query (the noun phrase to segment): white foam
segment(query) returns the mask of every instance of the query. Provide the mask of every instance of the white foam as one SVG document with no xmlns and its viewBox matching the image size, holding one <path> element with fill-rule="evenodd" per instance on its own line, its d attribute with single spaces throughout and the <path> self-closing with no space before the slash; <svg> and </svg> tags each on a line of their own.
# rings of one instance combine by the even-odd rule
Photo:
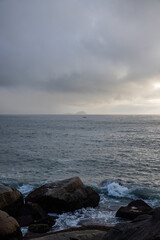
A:
<svg viewBox="0 0 160 240">
<path fill-rule="evenodd" d="M 154 197 L 154 199 L 146 199 L 149 193 L 148 191 L 146 195 L 146 189 L 145 189 L 141 187 L 138 188 L 132 185 L 132 186 L 121 181 L 117 180 L 108 180 L 104 182 L 103 183 L 101 188 L 103 195 L 102 193 L 101 202 L 104 203 L 109 199 L 107 199 L 104 193 L 107 191 L 107 195 L 112 197 L 116 197 L 118 201 L 121 201 L 120 197 L 121 198 L 126 198 L 134 200 L 141 199 L 151 206 L 154 207 L 158 206 L 158 203 L 159 201 L 157 197 Z M 115 198 L 114 201 L 115 202 L 116 202 Z M 138 194 L 141 193 L 141 195 Z M 131 188 L 128 188 L 129 187 Z"/>
<path fill-rule="evenodd" d="M 109 196 L 120 197 L 127 197 L 129 193 L 129 189 L 126 187 L 121 185 L 117 182 L 113 182 L 107 185 L 108 194 Z"/>
<path fill-rule="evenodd" d="M 21 231 L 23 236 L 25 236 L 25 235 L 28 231 L 28 227 L 21 227 Z"/>
<path fill-rule="evenodd" d="M 145 202 L 149 205 L 154 208 L 157 207 L 158 207 L 158 203 L 159 203 L 158 199 L 155 199 L 151 200 L 145 200 Z"/>
<path fill-rule="evenodd" d="M 33 190 L 33 186 L 28 184 L 25 184 L 19 187 L 18 186 L 18 190 L 24 195 L 27 195 L 29 193 Z"/>
<path fill-rule="evenodd" d="M 87 222 L 91 222 L 97 224 L 104 224 L 108 225 L 115 224 L 116 222 L 115 216 L 115 212 L 111 211 L 95 209 L 91 208 L 86 208 L 88 209 L 84 209 L 78 210 L 73 213 L 64 213 L 60 215 L 56 221 L 56 224 L 54 225 L 52 230 L 55 231 L 65 229 L 72 227 L 76 227 L 81 226 L 81 223 L 87 221 Z"/>
</svg>

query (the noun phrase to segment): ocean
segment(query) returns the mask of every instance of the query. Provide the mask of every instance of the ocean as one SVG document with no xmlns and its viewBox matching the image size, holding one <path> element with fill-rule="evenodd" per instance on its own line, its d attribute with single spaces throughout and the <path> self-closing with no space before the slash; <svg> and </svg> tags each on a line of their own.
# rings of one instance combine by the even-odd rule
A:
<svg viewBox="0 0 160 240">
<path fill-rule="evenodd" d="M 58 216 L 56 224 L 52 229 L 52 231 L 58 230 L 80 225 L 85 222 L 112 225 L 121 220 L 114 216 L 120 206 L 125 205 L 136 199 L 142 199 L 152 207 L 160 206 L 160 116 L 143 115 L 139 116 L 99 115 L 0 115 L 0 184 L 18 188 L 25 196 L 31 191 L 37 187 L 47 183 L 72 177 L 79 176 L 84 183 L 94 188 L 100 195 L 100 204 L 96 209 L 90 208 L 78 210 L 73 213 L 65 213 Z"/>
</svg>

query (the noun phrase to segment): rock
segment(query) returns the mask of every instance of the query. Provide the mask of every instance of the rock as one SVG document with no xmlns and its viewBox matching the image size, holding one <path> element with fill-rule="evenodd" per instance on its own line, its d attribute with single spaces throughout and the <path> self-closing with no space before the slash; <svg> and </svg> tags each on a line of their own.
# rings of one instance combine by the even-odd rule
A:
<svg viewBox="0 0 160 240">
<path fill-rule="evenodd" d="M 84 226 L 82 227 L 89 226 L 105 226 L 107 225 L 102 225 L 101 221 L 98 219 L 97 220 L 93 219 L 87 219 L 89 220 L 85 219 L 83 219 L 79 221 L 77 225 L 80 226 Z"/>
<path fill-rule="evenodd" d="M 23 227 L 28 226 L 33 223 L 34 223 L 34 214 L 28 205 L 27 204 L 25 205 L 18 210 L 17 213 L 16 219 L 20 226 Z"/>
<path fill-rule="evenodd" d="M 15 219 L 7 214 L 6 212 L 0 210 L 0 239 L 3 240 L 18 240 L 22 239 L 22 235 L 19 225 Z"/>
<path fill-rule="evenodd" d="M 24 215 L 16 217 L 17 222 L 19 223 L 20 227 L 24 227 L 28 226 L 33 223 L 34 223 L 34 220 L 31 215 Z"/>
<path fill-rule="evenodd" d="M 116 216 L 117 217 L 119 217 L 127 219 L 132 220 L 138 216 L 140 215 L 149 213 L 152 209 L 150 206 L 143 201 L 141 200 L 135 200 L 128 204 L 128 206 L 122 207 L 117 211 Z"/>
<path fill-rule="evenodd" d="M 39 240 L 102 240 L 102 239 L 107 232 L 111 229 L 106 226 L 87 226 L 85 227 L 76 228 L 72 228 L 65 230 L 64 230 L 57 232 L 42 234 L 27 234 L 24 238 L 24 240 L 30 239 Z"/>
<path fill-rule="evenodd" d="M 19 223 L 21 227 L 28 226 L 31 224 L 36 223 L 45 223 L 50 225 L 48 226 L 53 226 L 51 225 L 55 224 L 55 217 L 48 216 L 48 215 L 38 204 L 29 202 L 21 208 L 19 210 L 17 214 L 17 215 L 16 219 L 18 223 Z"/>
<path fill-rule="evenodd" d="M 104 231 L 94 230 L 86 230 L 82 231 L 78 231 L 72 232 L 60 233 L 54 234 L 38 238 L 34 238 L 34 240 L 102 240 L 102 239 L 105 234 L 105 232 Z"/>
<path fill-rule="evenodd" d="M 49 231 L 50 229 L 49 225 L 47 224 L 33 224 L 29 226 L 28 230 L 35 233 L 45 233 Z"/>
<path fill-rule="evenodd" d="M 156 208 L 158 209 L 153 210 L 152 215 L 146 215 L 148 214 L 141 215 L 136 218 L 132 221 L 118 224 L 114 227 L 104 236 L 103 240 L 125 240 L 123 239 L 132 240 L 159 240 L 160 238 L 160 208 Z"/>
<path fill-rule="evenodd" d="M 17 189 L 4 186 L 1 185 L 0 188 L 0 210 L 7 212 L 8 214 L 12 216 L 16 216 L 17 214 L 18 209 L 20 208 L 24 205 L 24 201 L 23 196 Z"/>
<path fill-rule="evenodd" d="M 51 216 L 47 215 L 49 216 L 45 219 L 42 219 L 34 221 L 35 223 L 40 224 L 47 224 L 50 226 L 48 227 L 52 227 L 56 222 L 56 219 L 59 217 Z"/>
<path fill-rule="evenodd" d="M 48 216 L 46 212 L 47 211 L 43 211 L 45 210 L 41 208 L 41 206 L 36 203 L 28 202 L 26 205 L 26 206 L 30 211 L 32 215 L 33 219 L 37 220 L 47 218 Z"/>
<path fill-rule="evenodd" d="M 44 185 L 30 193 L 26 198 L 26 202 L 30 202 L 37 203 L 44 209 L 48 212 L 56 213 L 72 211 L 85 207 L 95 207 L 98 205 L 100 198 L 98 194 L 90 187 L 86 187 L 82 182 L 79 177 L 76 177 L 72 178 L 47 184 Z"/>
</svg>

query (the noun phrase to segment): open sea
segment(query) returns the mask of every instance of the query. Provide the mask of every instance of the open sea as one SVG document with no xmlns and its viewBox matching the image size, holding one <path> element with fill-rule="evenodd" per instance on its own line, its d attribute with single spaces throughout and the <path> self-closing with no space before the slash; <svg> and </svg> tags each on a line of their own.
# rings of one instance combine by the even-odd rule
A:
<svg viewBox="0 0 160 240">
<path fill-rule="evenodd" d="M 86 222 L 110 225 L 117 223 L 119 219 L 115 218 L 115 213 L 121 205 L 125 205 L 134 199 L 141 199 L 147 202 L 150 206 L 155 207 L 160 206 L 160 116 L 150 116 L 152 115 L 138 116 L 102 115 L 0 115 L 0 184 L 15 187 L 21 191 L 26 196 L 29 192 L 43 184 L 76 176 L 80 177 L 84 184 L 91 186 L 100 194 L 101 198 L 99 206 L 95 209 L 91 208 L 78 210 L 73 213 L 66 213 L 59 215 L 56 224 L 53 228 L 52 231 L 68 228 L 74 226 L 78 226 Z"/>
</svg>

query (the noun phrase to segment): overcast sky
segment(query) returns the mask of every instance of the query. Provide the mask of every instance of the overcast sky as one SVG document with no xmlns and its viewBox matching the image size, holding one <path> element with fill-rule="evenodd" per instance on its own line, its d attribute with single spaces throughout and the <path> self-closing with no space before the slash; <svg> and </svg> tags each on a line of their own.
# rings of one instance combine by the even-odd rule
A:
<svg viewBox="0 0 160 240">
<path fill-rule="evenodd" d="M 57 113 L 75 113 L 79 111 L 84 111 L 91 114 L 160 114 L 160 0 L 0 0 L 0 114 L 11 113 L 44 113 L 48 114 Z"/>
</svg>

